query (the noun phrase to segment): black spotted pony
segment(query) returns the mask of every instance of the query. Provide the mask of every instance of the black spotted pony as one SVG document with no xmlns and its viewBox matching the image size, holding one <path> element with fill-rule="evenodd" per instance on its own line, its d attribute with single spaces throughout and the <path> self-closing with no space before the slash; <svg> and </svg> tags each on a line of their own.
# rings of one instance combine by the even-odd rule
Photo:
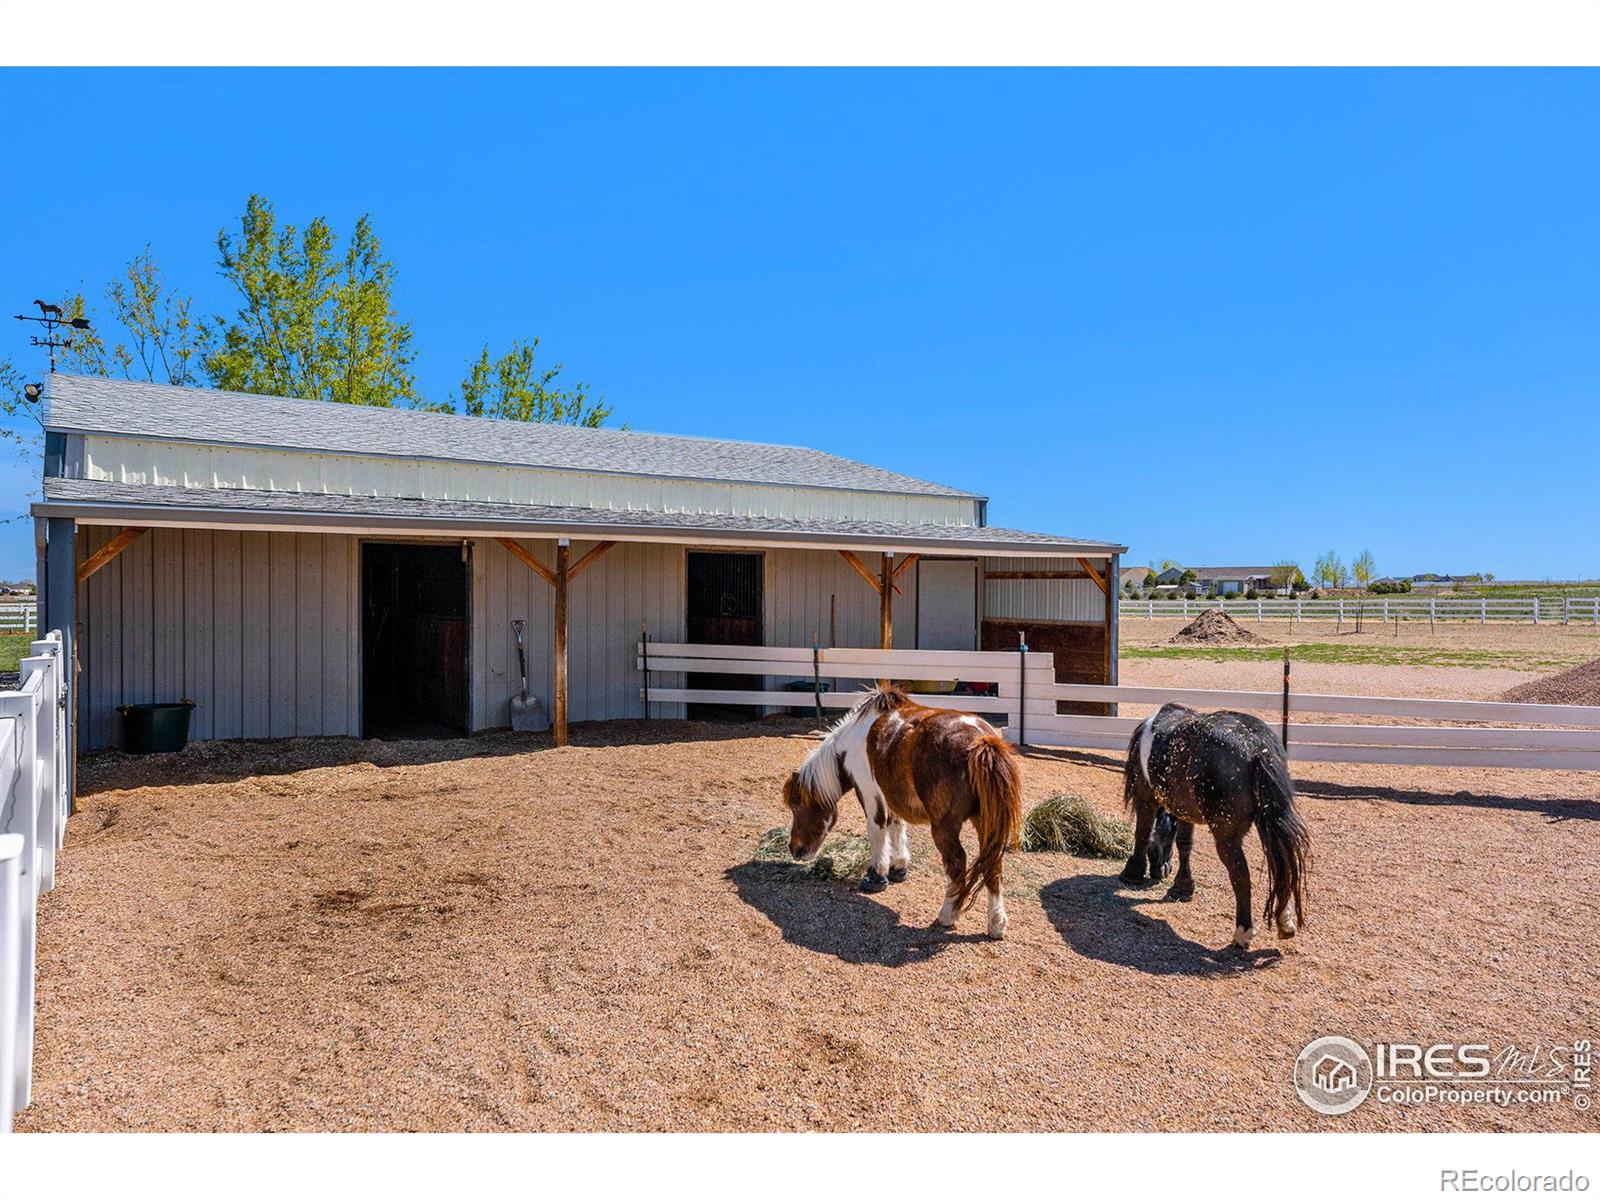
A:
<svg viewBox="0 0 1600 1200">
<path fill-rule="evenodd" d="M 1275 924 L 1279 937 L 1291 937 L 1304 922 L 1304 888 L 1310 860 L 1310 833 L 1297 812 L 1285 751 L 1277 735 L 1258 718 L 1237 712 L 1198 713 L 1178 704 L 1168 704 L 1138 726 L 1130 742 L 1125 770 L 1124 799 L 1136 822 L 1133 853 L 1120 877 L 1127 884 L 1149 886 L 1167 875 L 1174 841 L 1179 855 L 1178 871 L 1168 895 L 1175 900 L 1191 900 L 1195 887 L 1189 861 L 1195 824 L 1208 825 L 1237 899 L 1234 945 L 1247 949 L 1253 935 L 1251 878 L 1242 840 L 1254 825 L 1265 850 L 1268 875 L 1264 917 Z"/>
</svg>

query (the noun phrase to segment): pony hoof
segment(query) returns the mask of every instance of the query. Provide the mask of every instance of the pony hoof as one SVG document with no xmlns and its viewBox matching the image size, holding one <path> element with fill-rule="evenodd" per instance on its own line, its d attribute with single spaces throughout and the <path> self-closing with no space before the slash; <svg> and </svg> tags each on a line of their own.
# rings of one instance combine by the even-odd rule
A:
<svg viewBox="0 0 1600 1200">
<path fill-rule="evenodd" d="M 1007 928 L 1007 921 L 1003 919 L 996 921 L 992 921 L 988 924 L 987 931 L 988 937 L 993 940 L 1004 940 Z"/>
<path fill-rule="evenodd" d="M 1242 950 L 1248 950 L 1253 936 L 1253 928 L 1236 927 L 1232 941 L 1233 945 Z"/>
<path fill-rule="evenodd" d="M 870 894 L 880 893 L 887 888 L 888 883 L 885 877 L 869 869 L 859 884 L 859 891 Z"/>
<path fill-rule="evenodd" d="M 1279 938 L 1286 939 L 1293 938 L 1297 932 L 1297 928 L 1293 920 L 1280 922 L 1277 927 L 1277 933 Z"/>
<path fill-rule="evenodd" d="M 895 866 L 890 868 L 887 874 L 887 880 L 891 883 L 897 883 L 905 881 L 908 878 L 909 870 L 908 866 Z"/>
<path fill-rule="evenodd" d="M 1124 869 L 1119 875 L 1119 880 L 1124 884 L 1131 886 L 1148 886 L 1148 879 L 1142 871 L 1137 873 Z"/>
<path fill-rule="evenodd" d="M 1166 892 L 1166 899 L 1181 902 L 1187 902 L 1192 900 L 1194 895 L 1194 887 L 1192 883 L 1187 886 L 1175 884 Z"/>
</svg>

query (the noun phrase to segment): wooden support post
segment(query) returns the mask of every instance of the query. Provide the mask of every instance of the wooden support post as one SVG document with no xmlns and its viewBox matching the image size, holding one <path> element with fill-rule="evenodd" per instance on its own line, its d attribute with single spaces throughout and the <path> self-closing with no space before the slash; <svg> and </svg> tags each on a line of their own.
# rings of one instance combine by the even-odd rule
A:
<svg viewBox="0 0 1600 1200">
<path fill-rule="evenodd" d="M 555 595 L 554 644 L 553 742 L 558 748 L 568 745 L 568 665 L 567 648 L 569 540 L 558 539 L 554 577 Z"/>
<path fill-rule="evenodd" d="M 1116 648 L 1115 633 L 1117 625 L 1117 594 L 1114 586 L 1103 586 L 1104 598 L 1104 657 L 1103 680 L 1108 685 L 1114 685 L 1116 681 Z M 1115 556 L 1106 560 L 1106 582 L 1111 583 L 1115 578 Z M 1116 716 L 1115 704 L 1107 706 L 1107 715 Z"/>
<path fill-rule="evenodd" d="M 895 590 L 893 582 L 894 574 L 893 565 L 894 555 L 886 551 L 882 556 L 880 595 L 880 648 L 887 650 L 893 648 L 893 595 Z"/>
</svg>

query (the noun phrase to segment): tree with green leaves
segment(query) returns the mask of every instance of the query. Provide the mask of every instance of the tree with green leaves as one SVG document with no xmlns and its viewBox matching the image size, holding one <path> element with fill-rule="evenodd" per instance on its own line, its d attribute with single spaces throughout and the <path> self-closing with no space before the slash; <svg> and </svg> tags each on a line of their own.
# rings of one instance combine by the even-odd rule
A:
<svg viewBox="0 0 1600 1200">
<path fill-rule="evenodd" d="M 469 415 L 496 419 L 596 427 L 603 425 L 613 411 L 602 399 L 591 395 L 587 383 L 580 382 L 569 388 L 558 385 L 563 363 L 542 367 L 536 363 L 537 337 L 528 342 L 513 341 L 509 351 L 493 360 L 486 345 L 477 360 L 471 363 L 460 388 L 462 411 Z"/>
<path fill-rule="evenodd" d="M 90 328 L 69 331 L 68 346 L 59 352 L 58 361 L 62 371 L 81 375 L 110 376 L 186 386 L 198 384 L 196 368 L 203 350 L 204 332 L 192 315 L 192 299 L 175 291 L 167 282 L 147 244 L 104 289 L 109 306 L 109 322 L 104 322 L 80 292 L 60 301 L 64 319 L 89 318 Z M 22 459 L 37 459 L 42 443 L 42 416 L 37 405 L 26 402 L 24 384 L 41 380 L 38 374 L 31 379 L 9 358 L 0 359 L 0 412 L 4 413 L 0 436 Z"/>
<path fill-rule="evenodd" d="M 1269 583 L 1276 590 L 1305 587 L 1306 580 L 1298 564 L 1291 560 L 1280 560 L 1269 572 Z"/>
<path fill-rule="evenodd" d="M 1335 551 L 1330 549 L 1317 559 L 1314 569 L 1315 578 L 1325 587 L 1337 588 L 1343 586 L 1346 576 L 1346 567 Z"/>
<path fill-rule="evenodd" d="M 1376 576 L 1375 562 L 1370 550 L 1364 548 L 1351 564 L 1350 570 L 1356 585 L 1361 588 L 1365 588 Z"/>
<path fill-rule="evenodd" d="M 394 266 L 385 258 L 368 216 L 362 216 L 343 246 L 325 217 L 316 217 L 303 230 L 286 223 L 280 227 L 271 202 L 254 194 L 248 198 L 237 235 L 222 229 L 217 237 L 220 273 L 236 290 L 240 307 L 232 318 L 216 318 L 212 331 L 215 341 L 205 359 L 205 370 L 214 386 L 230 390 L 389 407 L 417 404 L 411 325 L 398 319 L 393 306 Z"/>
</svg>

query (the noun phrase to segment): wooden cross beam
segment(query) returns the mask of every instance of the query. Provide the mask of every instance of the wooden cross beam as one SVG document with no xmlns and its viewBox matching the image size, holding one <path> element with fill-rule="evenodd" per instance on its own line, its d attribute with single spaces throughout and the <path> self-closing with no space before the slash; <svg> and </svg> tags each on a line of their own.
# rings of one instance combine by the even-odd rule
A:
<svg viewBox="0 0 1600 1200">
<path fill-rule="evenodd" d="M 876 592 L 882 594 L 883 584 L 879 577 L 868 568 L 853 551 L 839 550 L 838 552 L 867 583 Z M 919 557 L 912 554 L 892 574 L 891 578 L 898 578 L 901 572 Z M 890 583 L 895 594 L 903 594 L 898 586 Z"/>
<path fill-rule="evenodd" d="M 553 588 L 556 584 L 556 575 L 523 546 L 511 538 L 500 537 L 496 539 L 509 553 L 542 578 Z"/>
<path fill-rule="evenodd" d="M 141 536 L 149 531 L 148 527 L 128 527 L 119 532 L 112 540 L 84 560 L 77 568 L 76 581 L 81 584 L 117 557 L 130 545 Z"/>
<path fill-rule="evenodd" d="M 606 552 L 618 544 L 613 541 L 601 541 L 582 556 L 571 568 L 568 574 L 568 581 L 574 580 L 580 575 Z"/>
<path fill-rule="evenodd" d="M 895 566 L 893 573 L 893 578 L 898 579 L 902 574 L 919 560 L 920 555 L 912 554 L 905 557 L 900 563 Z"/>
<path fill-rule="evenodd" d="M 1109 582 L 1106 577 L 1099 573 L 1088 559 L 1080 557 L 1076 560 L 1094 581 L 1103 594 L 1110 596 Z"/>
</svg>

